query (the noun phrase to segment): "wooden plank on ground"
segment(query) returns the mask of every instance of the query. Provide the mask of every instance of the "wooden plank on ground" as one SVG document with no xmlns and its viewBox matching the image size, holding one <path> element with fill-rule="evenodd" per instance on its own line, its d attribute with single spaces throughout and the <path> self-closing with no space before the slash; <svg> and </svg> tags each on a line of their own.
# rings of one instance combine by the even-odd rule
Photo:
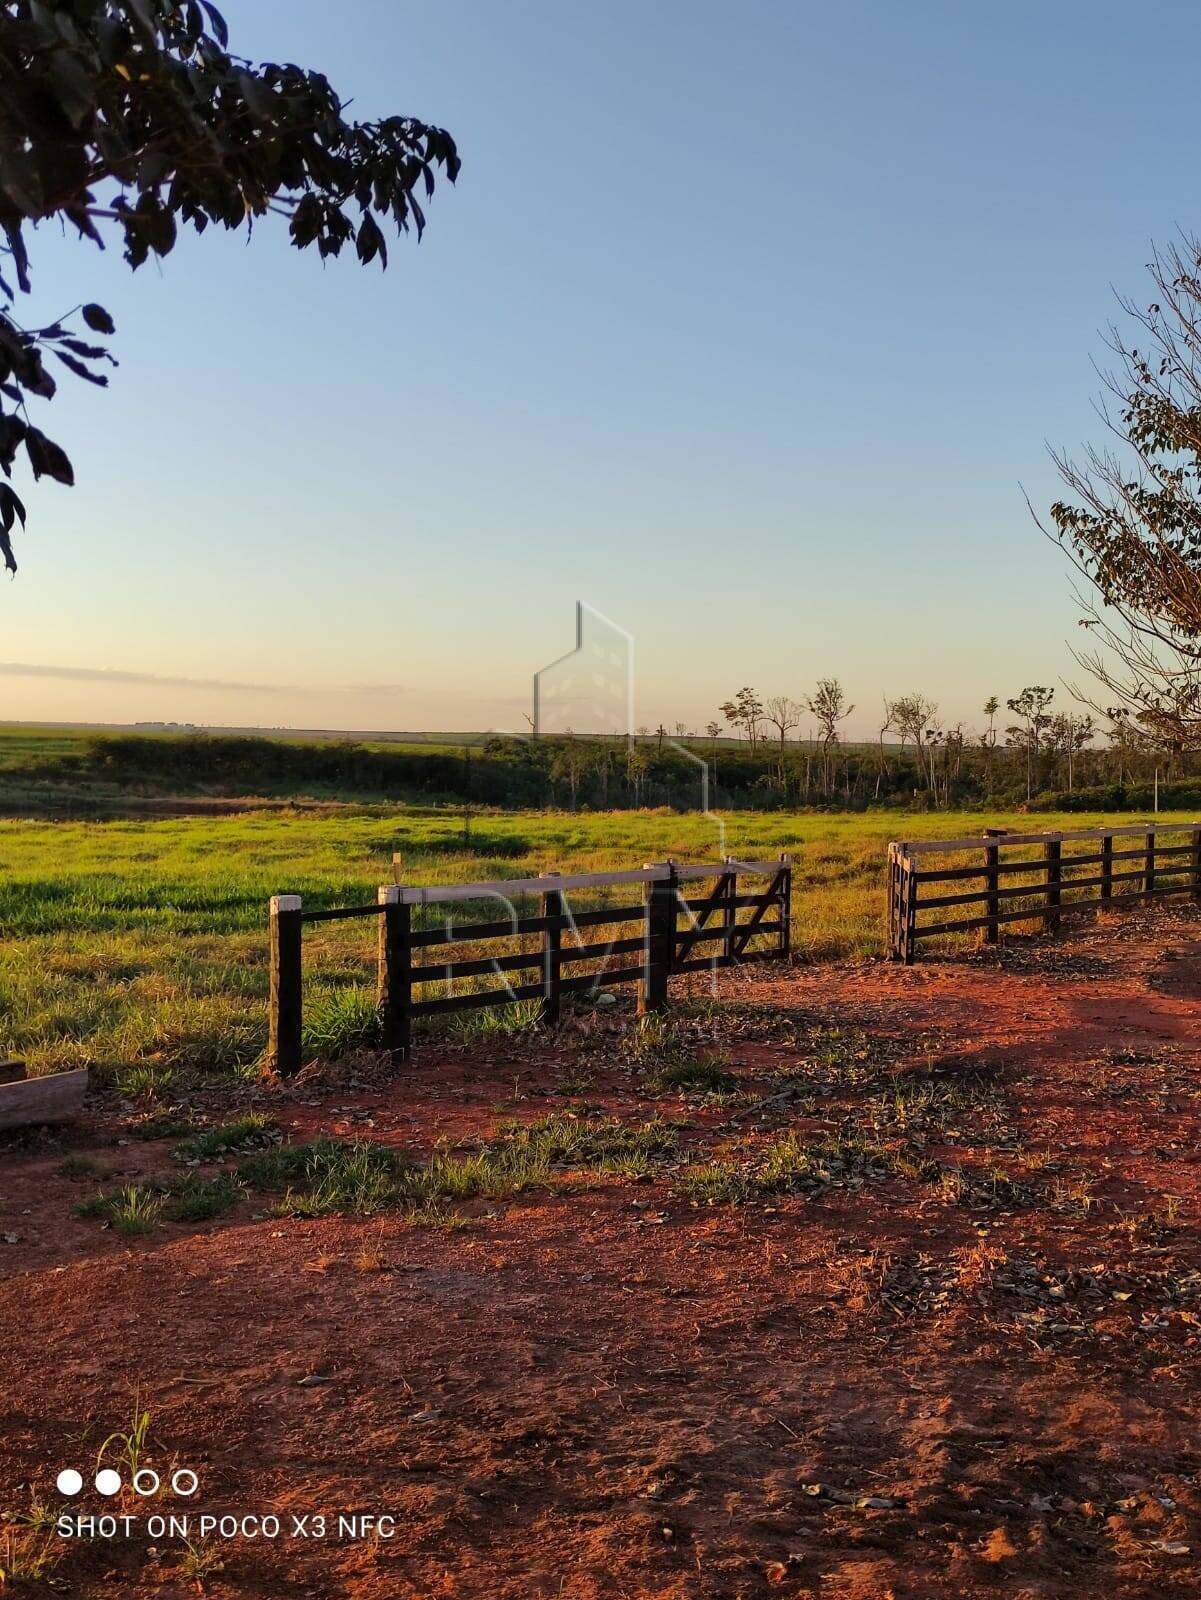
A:
<svg viewBox="0 0 1201 1600">
<path fill-rule="evenodd" d="M 80 1112 L 88 1082 L 88 1068 L 0 1084 L 0 1130 L 68 1120 Z"/>
</svg>

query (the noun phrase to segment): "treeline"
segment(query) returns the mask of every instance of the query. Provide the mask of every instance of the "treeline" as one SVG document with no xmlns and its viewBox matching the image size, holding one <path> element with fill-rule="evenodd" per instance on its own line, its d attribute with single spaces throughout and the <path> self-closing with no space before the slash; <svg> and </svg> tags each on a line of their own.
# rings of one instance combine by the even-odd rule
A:
<svg viewBox="0 0 1201 1600">
<path fill-rule="evenodd" d="M 180 736 L 94 735 L 77 754 L 62 755 L 23 770 L 22 777 L 58 783 L 96 783 L 134 793 L 337 797 L 507 808 L 613 809 L 668 806 L 675 809 L 764 810 L 804 807 L 862 810 L 875 805 L 916 809 L 988 805 L 1114 810 L 1149 810 L 1158 767 L 1161 805 L 1190 806 L 1201 800 L 1201 775 L 1190 785 L 1189 757 L 1167 757 L 1113 742 L 1096 748 L 1068 748 L 1043 735 L 1037 743 L 1006 744 L 947 731 L 935 742 L 843 745 L 836 741 L 747 740 L 737 746 L 656 731 L 624 738 L 560 736 L 496 737 L 476 746 L 377 749 L 352 741 L 301 743 L 277 739 L 193 734 Z"/>
<path fill-rule="evenodd" d="M 1004 702 L 991 695 L 982 707 L 983 725 L 971 729 L 964 722 L 944 723 L 937 703 L 919 691 L 882 700 L 875 747 L 843 744 L 840 727 L 854 710 L 837 678 L 826 678 L 798 702 L 785 695 L 764 699 L 749 685 L 719 708 L 726 722 L 738 731 L 750 756 L 772 756 L 775 771 L 759 780 L 798 803 L 852 806 L 876 803 L 945 808 L 1002 801 L 1014 806 L 1069 805 L 1081 791 L 1112 796 L 1109 807 L 1153 805 L 1158 783 L 1187 792 L 1197 758 L 1181 740 L 1162 737 L 1123 707 L 1110 708 L 1098 722 L 1090 711 L 1055 709 L 1055 689 L 1042 685 L 1029 685 Z M 788 736 L 809 718 L 813 729 L 808 738 Z M 706 727 L 714 750 L 720 726 L 715 720 Z"/>
</svg>

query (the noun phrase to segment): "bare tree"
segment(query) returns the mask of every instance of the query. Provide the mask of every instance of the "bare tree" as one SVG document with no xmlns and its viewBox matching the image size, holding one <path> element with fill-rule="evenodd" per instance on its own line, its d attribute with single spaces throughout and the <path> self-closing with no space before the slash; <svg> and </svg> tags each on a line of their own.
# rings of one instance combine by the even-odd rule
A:
<svg viewBox="0 0 1201 1600">
<path fill-rule="evenodd" d="M 766 700 L 764 708 L 764 719 L 778 731 L 781 756 L 785 746 L 788 732 L 799 726 L 803 709 L 802 705 L 786 696 L 776 696 Z"/>
<path fill-rule="evenodd" d="M 1059 713 L 1049 719 L 1047 727 L 1047 744 L 1062 758 L 1068 793 L 1073 792 L 1075 757 L 1093 738 L 1096 730 L 1091 715 L 1078 716 L 1073 713 Z"/>
<path fill-rule="evenodd" d="M 1054 694 L 1053 689 L 1038 685 L 1025 687 L 1020 695 L 1007 701 L 1008 709 L 1022 719 L 1017 728 L 1007 729 L 1015 746 L 1019 741 L 1011 737 L 1016 732 L 1025 746 L 1027 771 L 1027 800 L 1032 797 L 1034 780 L 1037 774 L 1042 735 L 1051 722 L 1048 709 Z"/>
<path fill-rule="evenodd" d="M 1128 707 L 1108 707 L 1106 713 L 1108 722 L 1107 737 L 1109 748 L 1116 758 L 1118 782 L 1133 781 L 1133 759 L 1144 749 L 1144 742 L 1136 729 L 1132 727 L 1132 716 Z"/>
<path fill-rule="evenodd" d="M 935 788 L 933 769 L 928 772 L 926 764 L 930 754 L 931 731 L 935 726 L 938 704 L 919 692 L 913 692 L 894 701 L 892 707 L 894 725 L 901 737 L 902 752 L 908 739 L 913 741 L 918 756 L 918 768 L 923 787 Z"/>
<path fill-rule="evenodd" d="M 632 789 L 635 807 L 640 808 L 643 803 L 643 793 L 650 762 L 647 753 L 635 744 L 631 744 L 626 755 L 625 769 L 627 781 Z"/>
<path fill-rule="evenodd" d="M 879 798 L 883 778 L 887 771 L 887 759 L 885 754 L 884 735 L 895 728 L 895 703 L 889 701 L 885 695 L 883 699 L 882 720 L 879 729 L 878 737 L 879 749 L 879 763 L 875 791 L 875 798 Z"/>
<path fill-rule="evenodd" d="M 820 680 L 813 694 L 806 699 L 805 706 L 816 719 L 821 730 L 821 739 L 823 763 L 823 785 L 828 793 L 832 784 L 831 753 L 838 740 L 838 726 L 854 711 L 854 706 L 846 703 L 845 691 L 837 679 L 828 678 Z"/>
<path fill-rule="evenodd" d="M 936 754 L 943 737 L 941 727 L 935 723 L 930 723 L 923 731 L 923 738 L 919 745 L 919 770 L 921 770 L 923 756 L 925 765 L 925 782 L 936 804 L 939 798 Z"/>
<path fill-rule="evenodd" d="M 555 782 L 566 780 L 569 790 L 572 811 L 577 808 L 580 783 L 591 765 L 591 753 L 587 745 L 578 739 L 568 730 L 565 740 L 553 758 L 550 768 L 550 778 Z"/>
</svg>

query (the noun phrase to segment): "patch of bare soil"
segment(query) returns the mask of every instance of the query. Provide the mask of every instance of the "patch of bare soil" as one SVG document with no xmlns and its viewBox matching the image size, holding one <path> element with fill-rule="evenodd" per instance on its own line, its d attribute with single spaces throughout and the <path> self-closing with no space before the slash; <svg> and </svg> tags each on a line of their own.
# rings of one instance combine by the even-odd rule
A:
<svg viewBox="0 0 1201 1600">
<path fill-rule="evenodd" d="M 502 1201 L 464 1205 L 470 1227 L 421 1226 L 394 1215 L 281 1220 L 254 1194 L 228 1218 L 199 1226 L 164 1223 L 132 1243 L 71 1210 L 83 1193 L 163 1170 L 172 1141 L 134 1139 L 126 1108 L 106 1103 L 71 1134 L 10 1139 L 0 1150 L 0 1501 L 8 1516 L 67 1505 L 54 1487 L 62 1466 L 91 1475 L 100 1443 L 142 1407 L 152 1415 L 143 1464 L 196 1470 L 197 1495 L 104 1501 L 88 1487 L 71 1508 L 136 1516 L 130 1538 L 58 1541 L 40 1579 L 11 1592 L 126 1597 L 468 1597 L 472 1600 L 730 1600 L 779 1594 L 837 1600 L 1195 1596 L 1201 1545 L 1201 1171 L 1199 1167 L 1201 924 L 1185 910 L 1100 920 L 1063 939 L 923 965 L 807 967 L 723 978 L 720 1006 L 676 1007 L 687 1042 L 722 1055 L 738 1087 L 717 1095 L 660 1093 L 628 1047 L 629 1015 L 597 1012 L 550 1036 L 423 1054 L 405 1070 L 353 1062 L 253 1096 L 293 1140 L 328 1133 L 385 1141 L 420 1155 L 550 1111 L 680 1119 L 680 1152 L 645 1180 L 590 1171 Z M 748 1172 L 786 1135 L 825 1150 L 802 1181 L 710 1201 L 686 1177 L 696 1161 Z M 200 1514 L 279 1515 L 280 1536 L 192 1542 L 145 1531 L 154 1512 Z M 337 1513 L 395 1516 L 394 1536 L 338 1537 Z"/>
</svg>

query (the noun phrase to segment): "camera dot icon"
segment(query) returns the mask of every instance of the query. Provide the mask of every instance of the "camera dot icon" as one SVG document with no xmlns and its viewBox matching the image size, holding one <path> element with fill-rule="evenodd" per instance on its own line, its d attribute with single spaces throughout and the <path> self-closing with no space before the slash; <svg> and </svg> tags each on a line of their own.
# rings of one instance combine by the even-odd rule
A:
<svg viewBox="0 0 1201 1600">
<path fill-rule="evenodd" d="M 175 1495 L 185 1498 L 195 1495 L 199 1487 L 199 1477 L 193 1469 L 184 1467 L 175 1469 L 170 1476 L 170 1489 Z M 160 1475 L 151 1468 L 139 1468 L 132 1477 L 132 1489 L 139 1497 L 148 1498 L 157 1494 L 162 1486 Z M 108 1498 L 118 1495 L 124 1486 L 120 1473 L 111 1468 L 102 1468 L 94 1475 L 93 1484 L 97 1492 Z M 75 1468 L 65 1468 L 58 1473 L 56 1480 L 57 1489 L 64 1497 L 78 1496 L 84 1488 L 84 1477 Z"/>
</svg>

